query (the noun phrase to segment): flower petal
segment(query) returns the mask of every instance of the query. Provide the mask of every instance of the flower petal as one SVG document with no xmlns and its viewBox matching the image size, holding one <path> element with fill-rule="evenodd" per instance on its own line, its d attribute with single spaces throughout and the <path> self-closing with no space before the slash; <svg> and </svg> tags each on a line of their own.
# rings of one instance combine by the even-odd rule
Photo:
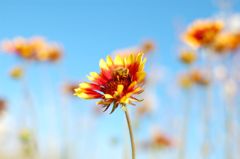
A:
<svg viewBox="0 0 240 159">
<path fill-rule="evenodd" d="M 118 55 L 117 55 L 114 60 L 114 64 L 118 66 L 124 66 L 124 62 L 123 58 L 122 58 Z"/>
<path fill-rule="evenodd" d="M 104 70 L 108 70 L 109 69 L 107 64 L 102 58 L 99 63 L 100 68 Z"/>
</svg>

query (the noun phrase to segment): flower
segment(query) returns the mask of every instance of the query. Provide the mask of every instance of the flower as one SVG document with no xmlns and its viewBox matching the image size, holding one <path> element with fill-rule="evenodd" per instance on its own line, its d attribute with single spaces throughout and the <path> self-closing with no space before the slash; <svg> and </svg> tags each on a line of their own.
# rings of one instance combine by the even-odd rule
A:
<svg viewBox="0 0 240 159">
<path fill-rule="evenodd" d="M 105 108 L 105 112 L 112 104 L 113 106 L 111 113 L 119 106 L 117 105 L 122 105 L 123 110 L 125 107 L 125 105 L 129 104 L 134 105 L 134 102 L 142 101 L 133 96 L 143 92 L 143 86 L 146 74 L 144 70 L 145 63 L 147 58 L 143 58 L 142 52 L 137 54 L 132 54 L 126 57 L 121 57 L 117 55 L 114 60 L 108 55 L 105 62 L 102 58 L 99 64 L 101 71 L 100 73 L 93 72 L 92 71 L 88 77 L 91 83 L 87 82 L 83 82 L 79 84 L 79 86 L 75 91 L 75 95 L 81 98 L 86 99 L 101 99 L 97 104 L 102 106 Z"/>
<path fill-rule="evenodd" d="M 6 105 L 6 101 L 5 100 L 0 98 L 0 113 L 1 113 L 5 111 L 7 106 Z"/>
<path fill-rule="evenodd" d="M 223 33 L 219 35 L 218 35 L 214 42 L 213 43 L 210 48 L 216 52 L 217 53 L 227 53 L 236 51 L 240 46 L 240 33 Z"/>
<path fill-rule="evenodd" d="M 17 66 L 17 67 L 12 68 L 9 73 L 10 76 L 14 79 L 19 79 L 23 76 L 24 72 L 22 68 Z"/>
<path fill-rule="evenodd" d="M 171 147 L 173 144 L 169 137 L 168 137 L 162 133 L 160 132 L 155 132 L 152 137 L 151 146 L 154 148 L 162 148 Z"/>
<path fill-rule="evenodd" d="M 189 74 L 187 73 L 183 74 L 179 77 L 179 84 L 182 88 L 187 89 L 191 88 L 193 84 L 193 82 Z"/>
<path fill-rule="evenodd" d="M 146 40 L 148 41 L 143 42 L 140 48 L 141 51 L 145 54 L 147 54 L 155 50 L 156 47 L 154 42 L 150 40 Z"/>
<path fill-rule="evenodd" d="M 60 47 L 57 44 L 48 42 L 44 39 L 40 37 L 35 37 L 28 39 L 27 39 L 20 37 L 21 38 L 16 38 L 12 40 L 6 40 L 2 42 L 2 47 L 3 51 L 14 54 L 21 58 L 26 60 L 45 61 L 54 62 L 59 60 L 62 56 L 62 51 Z"/>
<path fill-rule="evenodd" d="M 190 77 L 192 81 L 196 84 L 203 86 L 206 86 L 210 84 L 210 82 L 209 75 L 207 73 L 200 70 L 194 69 L 196 70 L 192 70 L 190 73 Z"/>
<path fill-rule="evenodd" d="M 194 51 L 190 50 L 184 50 L 186 51 L 182 51 L 180 54 L 179 59 L 185 64 L 192 64 L 195 60 L 196 62 L 197 57 L 196 53 Z"/>
<path fill-rule="evenodd" d="M 214 20 L 198 20 L 191 25 L 183 35 L 183 40 L 189 45 L 196 48 L 201 47 L 205 47 L 212 43 L 218 34 L 222 31 L 223 27 L 223 23 L 222 21 Z"/>
<path fill-rule="evenodd" d="M 25 128 L 21 130 L 19 134 L 19 138 L 21 142 L 22 141 L 24 143 L 29 143 L 32 139 L 33 135 L 32 137 L 32 133 L 29 129 Z"/>
</svg>

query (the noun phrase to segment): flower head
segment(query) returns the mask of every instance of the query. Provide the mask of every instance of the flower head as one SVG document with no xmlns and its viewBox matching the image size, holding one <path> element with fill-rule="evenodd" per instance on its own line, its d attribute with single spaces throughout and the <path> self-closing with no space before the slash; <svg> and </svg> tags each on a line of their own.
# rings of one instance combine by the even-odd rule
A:
<svg viewBox="0 0 240 159">
<path fill-rule="evenodd" d="M 164 134 L 160 132 L 155 132 L 152 137 L 151 146 L 154 148 L 164 148 L 171 147 L 173 144 L 170 138 Z"/>
<path fill-rule="evenodd" d="M 62 54 L 62 52 L 61 48 L 57 45 L 56 44 L 47 42 L 46 40 L 40 37 L 34 37 L 29 39 L 21 38 L 16 38 L 12 40 L 7 40 L 3 41 L 2 46 L 3 51 L 13 54 L 14 54 L 21 58 L 26 60 L 45 61 L 53 62 L 57 61 L 61 58 Z"/>
<path fill-rule="evenodd" d="M 191 64 L 196 61 L 197 57 L 196 53 L 194 51 L 190 50 L 184 50 L 186 51 L 182 51 L 179 56 L 179 59 L 185 64 Z"/>
<path fill-rule="evenodd" d="M 191 46 L 196 47 L 205 47 L 212 43 L 217 35 L 221 32 L 223 28 L 223 24 L 221 21 L 211 20 L 198 20 L 191 25 L 184 34 L 183 36 L 183 40 L 188 44 Z"/>
<path fill-rule="evenodd" d="M 29 143 L 32 139 L 33 135 L 32 137 L 32 134 L 30 130 L 25 128 L 26 129 L 22 129 L 19 134 L 19 138 L 21 142 L 22 141 L 24 143 Z"/>
<path fill-rule="evenodd" d="M 223 53 L 227 53 L 236 51 L 240 46 L 240 33 L 223 33 L 218 36 L 217 37 L 211 46 L 211 49 L 215 51 L 214 52 L 222 54 Z"/>
<path fill-rule="evenodd" d="M 10 77 L 12 77 L 14 79 L 19 79 L 23 76 L 24 72 L 22 68 L 18 66 L 13 68 L 12 68 L 9 73 Z"/>
<path fill-rule="evenodd" d="M 195 84 L 202 86 L 208 86 L 210 83 L 209 74 L 206 73 L 206 72 L 196 69 L 194 71 L 193 69 L 190 73 L 190 77 L 191 79 L 194 83 Z"/>
<path fill-rule="evenodd" d="M 146 54 L 150 53 L 154 51 L 156 47 L 154 42 L 150 40 L 147 41 L 144 42 L 144 44 L 143 42 L 140 48 L 140 51 L 141 49 L 143 53 Z"/>
<path fill-rule="evenodd" d="M 7 105 L 5 100 L 4 99 L 0 99 L 0 113 L 4 112 L 5 111 L 7 106 L 5 105 Z"/>
<path fill-rule="evenodd" d="M 179 78 L 179 82 L 178 80 L 180 86 L 185 89 L 188 89 L 192 87 L 193 83 L 193 82 L 190 75 L 188 73 L 184 73 L 186 74 L 182 74 Z"/>
<path fill-rule="evenodd" d="M 146 61 L 145 57 L 143 60 L 143 53 L 137 54 L 132 54 L 126 57 L 116 56 L 114 60 L 109 56 L 107 56 L 106 61 L 101 59 L 99 64 L 101 69 L 100 73 L 93 72 L 92 71 L 88 77 L 92 82 L 86 82 L 80 83 L 78 88 L 75 91 L 75 95 L 81 98 L 86 99 L 100 99 L 98 104 L 104 107 L 106 111 L 112 104 L 113 106 L 111 113 L 120 105 L 124 106 L 128 104 L 133 104 L 137 101 L 142 101 L 134 97 L 134 95 L 139 94 L 143 92 L 143 88 L 142 88 L 146 74 L 144 70 L 144 66 Z"/>
</svg>

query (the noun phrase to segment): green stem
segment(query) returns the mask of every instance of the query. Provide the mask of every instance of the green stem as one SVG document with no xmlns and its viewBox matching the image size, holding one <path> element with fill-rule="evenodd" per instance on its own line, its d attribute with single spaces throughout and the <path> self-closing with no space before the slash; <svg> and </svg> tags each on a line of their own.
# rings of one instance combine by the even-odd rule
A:
<svg viewBox="0 0 240 159">
<path fill-rule="evenodd" d="M 132 155 L 132 159 L 135 159 L 135 146 L 133 133 L 132 128 L 131 122 L 127 108 L 126 106 L 125 113 L 126 118 L 129 131 L 130 138 L 131 142 Z"/>
</svg>

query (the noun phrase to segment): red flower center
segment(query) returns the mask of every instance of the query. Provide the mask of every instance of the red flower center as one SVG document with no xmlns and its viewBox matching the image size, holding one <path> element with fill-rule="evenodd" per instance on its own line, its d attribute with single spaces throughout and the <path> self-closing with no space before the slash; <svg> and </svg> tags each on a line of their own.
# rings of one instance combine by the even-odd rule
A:
<svg viewBox="0 0 240 159">
<path fill-rule="evenodd" d="M 109 94 L 113 95 L 117 89 L 118 85 L 123 85 L 124 87 L 123 93 L 125 90 L 126 92 L 126 90 L 131 83 L 131 78 L 129 74 L 129 70 L 125 68 L 117 68 L 112 74 L 112 79 L 110 80 L 102 87 L 101 91 L 105 93 L 103 94 Z"/>
</svg>

